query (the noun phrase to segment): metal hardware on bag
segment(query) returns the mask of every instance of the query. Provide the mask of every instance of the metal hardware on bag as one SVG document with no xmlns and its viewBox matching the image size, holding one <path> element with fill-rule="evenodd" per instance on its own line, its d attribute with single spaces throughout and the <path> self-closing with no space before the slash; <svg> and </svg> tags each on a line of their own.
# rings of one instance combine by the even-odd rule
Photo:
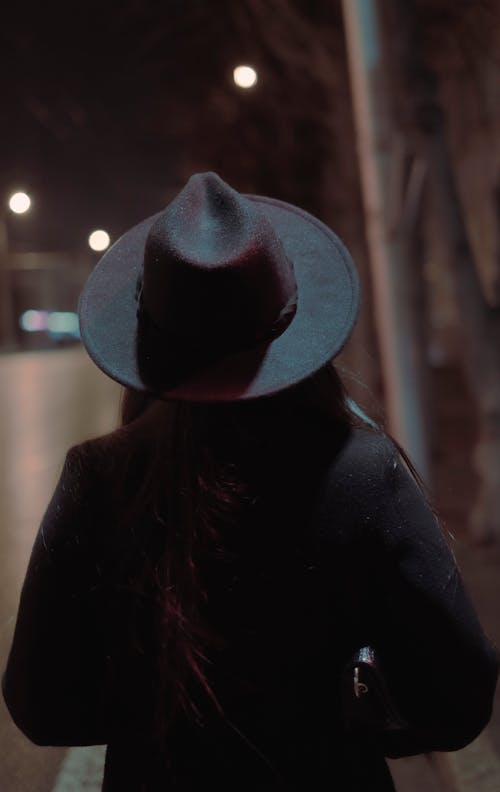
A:
<svg viewBox="0 0 500 792">
<path fill-rule="evenodd" d="M 365 683 L 359 682 L 359 667 L 354 667 L 354 692 L 357 699 L 360 695 L 368 692 L 368 687 Z"/>
</svg>

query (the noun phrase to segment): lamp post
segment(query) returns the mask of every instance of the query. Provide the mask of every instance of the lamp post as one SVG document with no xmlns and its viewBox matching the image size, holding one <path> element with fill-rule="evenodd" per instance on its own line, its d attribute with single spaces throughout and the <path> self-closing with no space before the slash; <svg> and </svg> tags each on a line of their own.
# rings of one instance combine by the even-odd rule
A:
<svg viewBox="0 0 500 792">
<path fill-rule="evenodd" d="M 4 349 L 15 348 L 15 338 L 14 325 L 15 321 L 12 294 L 12 287 L 9 257 L 9 247 L 7 217 L 7 206 L 14 214 L 23 214 L 29 210 L 31 203 L 31 199 L 27 193 L 19 191 L 10 195 L 7 204 L 0 203 L 0 347 Z"/>
</svg>

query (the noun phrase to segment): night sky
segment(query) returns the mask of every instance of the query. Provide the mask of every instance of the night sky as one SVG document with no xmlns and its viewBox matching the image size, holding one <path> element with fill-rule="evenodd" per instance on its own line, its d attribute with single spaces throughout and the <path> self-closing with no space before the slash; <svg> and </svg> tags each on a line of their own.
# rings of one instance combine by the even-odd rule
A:
<svg viewBox="0 0 500 792">
<path fill-rule="evenodd" d="M 139 220 L 163 208 L 194 171 L 214 170 L 240 191 L 272 195 L 296 203 L 322 216 L 324 158 L 338 157 L 339 203 L 353 188 L 351 182 L 356 179 L 340 3 L 312 0 L 228 0 L 216 3 L 209 0 L 125 0 L 121 3 L 35 3 L 30 0 L 3 9 L 0 40 L 4 66 L 0 74 L 0 89 L 2 95 L 0 185 L 5 195 L 12 189 L 24 187 L 33 196 L 33 210 L 23 218 L 9 217 L 11 249 L 84 250 L 90 228 L 106 227 L 113 239 Z M 232 76 L 234 66 L 249 62 L 259 73 L 258 87 L 247 92 L 235 87 Z"/>
<path fill-rule="evenodd" d="M 1 78 L 2 105 L 1 126 L 1 185 L 4 196 L 12 189 L 25 188 L 33 197 L 33 210 L 23 218 L 9 216 L 9 233 L 12 249 L 84 249 L 89 229 L 104 226 L 114 238 L 135 222 L 163 207 L 179 186 L 179 164 L 192 154 L 193 132 L 199 122 L 197 113 L 212 85 L 228 84 L 233 62 L 229 16 L 211 15 L 208 2 L 157 2 L 145 1 L 120 3 L 16 3 L 3 11 L 1 40 L 4 66 Z M 202 145 L 204 132 L 202 124 L 197 132 Z"/>
<path fill-rule="evenodd" d="M 40 3 L 29 0 L 3 6 L 0 26 L 2 111 L 0 115 L 0 186 L 5 200 L 11 190 L 24 187 L 33 198 L 33 210 L 20 217 L 8 215 L 10 250 L 39 250 L 86 251 L 88 231 L 103 226 L 115 239 L 136 222 L 164 207 L 194 171 L 214 170 L 240 191 L 272 195 L 302 206 L 349 236 L 351 222 L 360 223 L 359 180 L 340 0 L 312 0 L 126 0 L 122 2 Z M 443 44 L 452 40 L 454 55 L 480 36 L 472 22 L 482 19 L 481 42 L 489 15 L 476 13 L 478 6 L 468 0 L 416 0 L 434 54 L 449 52 Z M 232 69 L 239 63 L 251 63 L 260 77 L 256 89 L 241 92 L 232 81 Z"/>
</svg>

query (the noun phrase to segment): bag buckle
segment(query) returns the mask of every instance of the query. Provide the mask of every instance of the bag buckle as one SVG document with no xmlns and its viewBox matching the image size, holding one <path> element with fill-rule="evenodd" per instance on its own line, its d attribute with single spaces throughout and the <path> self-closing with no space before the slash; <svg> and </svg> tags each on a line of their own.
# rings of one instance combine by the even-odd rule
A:
<svg viewBox="0 0 500 792">
<path fill-rule="evenodd" d="M 354 669 L 354 690 L 355 696 L 359 699 L 361 694 L 364 694 L 368 692 L 368 687 L 366 684 L 359 681 L 359 668 L 357 665 Z"/>
</svg>

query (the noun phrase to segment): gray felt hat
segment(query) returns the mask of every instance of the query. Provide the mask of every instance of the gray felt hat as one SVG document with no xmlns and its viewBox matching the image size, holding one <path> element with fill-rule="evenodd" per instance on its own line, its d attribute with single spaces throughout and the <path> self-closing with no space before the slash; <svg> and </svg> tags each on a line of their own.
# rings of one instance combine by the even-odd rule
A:
<svg viewBox="0 0 500 792">
<path fill-rule="evenodd" d="M 221 402 L 263 397 L 286 389 L 311 375 L 340 352 L 354 327 L 359 307 L 359 279 L 350 256 L 340 239 L 324 224 L 300 208 L 272 198 L 239 194 L 214 173 L 194 174 L 183 189 L 163 211 L 139 223 L 116 241 L 100 260 L 85 285 L 79 302 L 80 334 L 86 350 L 98 367 L 120 384 L 161 398 L 205 402 Z"/>
</svg>

